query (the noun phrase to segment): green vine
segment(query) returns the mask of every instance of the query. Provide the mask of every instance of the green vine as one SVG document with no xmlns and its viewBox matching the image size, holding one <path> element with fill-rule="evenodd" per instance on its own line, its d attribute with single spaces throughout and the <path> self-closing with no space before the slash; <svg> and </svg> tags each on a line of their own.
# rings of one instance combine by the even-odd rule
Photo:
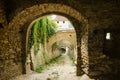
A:
<svg viewBox="0 0 120 80">
<path fill-rule="evenodd" d="M 39 44 L 42 44 L 44 49 L 44 53 L 43 51 L 44 55 L 43 53 L 44 56 L 46 52 L 45 51 L 46 47 L 46 43 L 51 36 L 56 33 L 56 30 L 58 26 L 57 25 L 50 17 L 45 17 L 41 19 L 36 21 L 33 25 L 31 29 L 31 34 L 30 47 L 34 46 L 34 53 L 37 54 L 39 50 Z"/>
</svg>

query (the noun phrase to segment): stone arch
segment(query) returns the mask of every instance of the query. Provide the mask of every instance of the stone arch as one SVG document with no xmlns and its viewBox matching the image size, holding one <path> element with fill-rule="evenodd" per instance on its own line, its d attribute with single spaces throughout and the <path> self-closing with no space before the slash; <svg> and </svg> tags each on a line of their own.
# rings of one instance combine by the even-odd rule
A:
<svg viewBox="0 0 120 80">
<path fill-rule="evenodd" d="M 54 43 L 58 43 L 60 44 L 60 45 L 58 46 L 60 47 L 64 47 L 65 49 L 65 46 L 68 46 L 68 42 L 69 43 L 69 48 L 72 48 L 77 47 L 73 45 L 75 44 L 71 43 L 72 42 L 68 39 L 61 39 L 57 41 L 53 41 L 55 42 L 52 44 L 47 46 L 50 48 L 48 48 L 48 52 L 52 52 L 52 47 Z M 66 45 L 64 45 L 61 44 L 60 43 L 64 43 L 62 42 L 67 42 Z"/>
<path fill-rule="evenodd" d="M 68 41 L 75 46 L 76 44 L 76 38 L 75 40 L 76 36 L 74 31 L 71 31 L 63 32 L 60 31 L 58 32 L 49 39 L 47 44 L 48 44 L 47 48 L 48 46 L 48 50 L 56 41 L 67 40 Z M 68 35 L 72 35 L 72 37 L 70 36 Z M 66 37 L 61 37 L 64 36 Z M 74 37 L 75 37 L 75 38 L 74 39 Z M 75 44 L 74 45 L 74 43 L 75 43 Z"/>
<path fill-rule="evenodd" d="M 77 58 L 75 57 L 77 57 L 76 53 L 77 53 L 76 49 L 77 51 L 76 47 L 77 43 L 76 45 L 76 34 L 74 30 L 68 30 L 70 31 L 67 30 L 63 32 L 62 31 L 58 31 L 57 33 L 52 36 L 51 37 L 48 41 L 47 44 L 47 48 L 48 52 L 54 53 L 52 52 L 54 52 L 53 49 L 53 45 L 56 43 L 58 46 L 54 49 L 58 48 L 57 49 L 59 53 L 60 46 L 62 48 L 66 48 L 67 46 L 68 50 L 66 50 L 70 53 L 69 54 L 67 53 L 72 59 L 76 60 Z"/>
<path fill-rule="evenodd" d="M 57 49 L 55 48 L 59 49 L 69 47 L 67 48 L 72 49 L 73 48 L 74 50 L 73 45 L 70 41 L 70 40 L 65 39 L 61 39 L 61 40 L 54 42 L 51 46 L 49 52 L 52 52 L 53 55 L 54 50 L 53 48 Z M 57 45 L 56 46 L 56 44 L 57 44 Z M 54 48 L 54 46 L 55 46 L 55 47 Z M 60 52 L 60 54 L 61 54 L 61 53 Z"/>
<path fill-rule="evenodd" d="M 47 3 L 49 4 L 44 4 L 36 5 L 29 7 L 25 9 L 16 15 L 9 24 L 8 30 L 9 28 L 10 30 L 10 32 L 8 32 L 12 35 L 8 36 L 10 37 L 8 38 L 15 37 L 17 38 L 13 40 L 12 39 L 11 46 L 14 46 L 14 42 L 16 42 L 17 48 L 21 49 L 18 51 L 20 52 L 16 51 L 16 53 L 20 53 L 22 56 L 23 69 L 23 73 L 26 73 L 26 61 L 28 57 L 27 51 L 26 50 L 28 46 L 26 45 L 28 40 L 28 37 L 26 39 L 27 33 L 29 30 L 30 29 L 29 24 L 36 19 L 42 16 L 49 14 L 57 14 L 67 17 L 72 23 L 73 24 L 76 31 L 77 39 L 77 48 L 78 52 L 77 65 L 77 75 L 81 75 L 82 69 L 81 67 L 82 63 L 82 59 L 81 55 L 84 55 L 81 52 L 81 38 L 83 38 L 82 35 L 84 35 L 87 37 L 83 37 L 86 39 L 86 43 L 82 43 L 85 44 L 86 44 L 85 46 L 87 50 L 87 47 L 87 41 L 88 27 L 88 23 L 86 19 L 76 10 L 69 6 L 62 4 L 57 4 Z M 16 50 L 16 48 L 14 47 L 10 47 L 12 48 Z M 89 54 L 88 53 L 88 52 L 87 51 L 83 53 Z"/>
</svg>

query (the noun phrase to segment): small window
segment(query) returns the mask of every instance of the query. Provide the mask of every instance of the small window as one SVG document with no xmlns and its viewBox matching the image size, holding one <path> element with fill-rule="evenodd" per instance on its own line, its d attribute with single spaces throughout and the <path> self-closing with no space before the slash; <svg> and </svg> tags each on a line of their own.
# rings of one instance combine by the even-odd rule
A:
<svg viewBox="0 0 120 80">
<path fill-rule="evenodd" d="M 59 21 L 56 22 L 59 23 Z"/>
<path fill-rule="evenodd" d="M 109 40 L 110 40 L 110 33 L 106 33 L 106 39 Z"/>
<path fill-rule="evenodd" d="M 65 23 L 65 21 L 62 22 Z"/>
</svg>

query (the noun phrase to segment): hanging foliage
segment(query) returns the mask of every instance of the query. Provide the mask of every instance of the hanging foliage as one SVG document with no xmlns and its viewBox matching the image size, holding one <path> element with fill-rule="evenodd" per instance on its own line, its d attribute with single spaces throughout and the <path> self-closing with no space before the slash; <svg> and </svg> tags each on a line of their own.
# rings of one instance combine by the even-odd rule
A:
<svg viewBox="0 0 120 80">
<path fill-rule="evenodd" d="M 50 17 L 45 17 L 35 22 L 32 27 L 31 32 L 31 42 L 30 43 L 31 47 L 34 46 L 34 52 L 35 54 L 38 53 L 39 47 L 40 42 L 43 46 L 44 48 L 46 45 L 46 43 L 51 36 L 56 33 L 56 30 L 58 26 L 57 25 Z"/>
<path fill-rule="evenodd" d="M 39 49 L 39 45 L 38 42 L 39 42 L 37 38 L 38 33 L 37 32 L 38 27 L 39 25 L 39 21 L 36 21 L 33 25 L 32 29 L 31 30 L 31 38 L 30 42 L 31 40 L 30 45 L 31 47 L 34 46 L 34 53 L 37 53 Z"/>
</svg>

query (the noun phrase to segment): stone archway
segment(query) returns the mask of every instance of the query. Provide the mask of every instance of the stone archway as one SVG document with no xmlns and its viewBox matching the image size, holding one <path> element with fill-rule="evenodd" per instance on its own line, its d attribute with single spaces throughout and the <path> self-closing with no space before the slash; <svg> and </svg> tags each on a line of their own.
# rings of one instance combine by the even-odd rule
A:
<svg viewBox="0 0 120 80">
<path fill-rule="evenodd" d="M 51 46 L 56 42 L 63 40 L 67 40 L 68 41 L 75 46 L 76 44 L 76 35 L 74 30 L 72 31 L 68 31 L 64 32 L 60 31 L 58 32 L 49 39 L 47 43 L 48 44 L 47 48 L 48 46 L 48 49 L 50 49 Z M 64 36 L 66 37 L 61 37 Z M 49 51 L 49 50 L 48 50 L 48 51 Z"/>
<path fill-rule="evenodd" d="M 73 24 L 76 31 L 77 39 L 77 48 L 78 52 L 77 65 L 77 74 L 78 76 L 82 74 L 82 66 L 85 67 L 86 67 L 86 64 L 83 64 L 82 60 L 83 61 L 89 62 L 88 61 L 87 59 L 86 61 L 86 58 L 80 56 L 84 56 L 84 53 L 88 54 L 87 47 L 87 41 L 88 28 L 88 24 L 86 19 L 77 11 L 71 7 L 66 5 L 60 4 L 41 4 L 39 5 L 35 5 L 31 7 L 29 7 L 25 9 L 16 15 L 13 19 L 9 24 L 10 34 L 9 39 L 12 35 L 12 37 L 16 37 L 16 39 L 12 40 L 11 45 L 15 45 L 14 44 L 15 41 L 18 49 L 19 48 L 21 50 L 15 52 L 17 53 L 21 53 L 22 57 L 23 73 L 26 73 L 26 65 L 27 65 L 29 61 L 27 63 L 27 58 L 29 58 L 27 52 L 28 54 L 27 49 L 28 33 L 30 29 L 29 24 L 36 19 L 47 14 L 59 14 L 68 18 L 72 23 Z M 86 50 L 87 51 L 81 51 L 81 39 L 84 38 L 82 39 L 86 41 L 82 43 L 85 44 L 86 44 L 85 46 L 84 44 L 84 46 Z M 15 47 L 11 47 L 14 49 L 16 49 Z M 87 37 L 84 37 L 85 36 Z"/>
</svg>

